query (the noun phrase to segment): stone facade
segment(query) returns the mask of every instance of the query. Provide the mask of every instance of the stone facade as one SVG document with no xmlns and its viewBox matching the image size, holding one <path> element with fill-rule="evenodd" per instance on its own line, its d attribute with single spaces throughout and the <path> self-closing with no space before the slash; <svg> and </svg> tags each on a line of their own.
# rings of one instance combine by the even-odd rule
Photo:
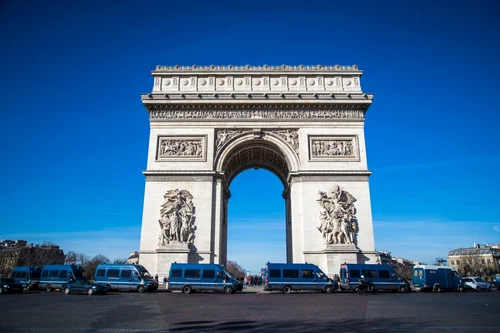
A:
<svg viewBox="0 0 500 333">
<path fill-rule="evenodd" d="M 375 253 L 368 178 L 371 173 L 367 167 L 364 133 L 364 116 L 374 96 L 362 92 L 360 84 L 361 71 L 355 66 L 236 66 L 178 67 L 158 66 L 152 73 L 154 82 L 152 92 L 140 96 L 150 116 L 150 133 L 144 206 L 139 260 L 152 274 L 167 275 L 171 262 L 227 263 L 227 213 L 230 200 L 229 183 L 243 170 L 258 167 L 273 171 L 283 182 L 286 218 L 287 262 L 315 262 L 329 275 L 337 274 L 342 262 L 375 262 Z"/>
</svg>

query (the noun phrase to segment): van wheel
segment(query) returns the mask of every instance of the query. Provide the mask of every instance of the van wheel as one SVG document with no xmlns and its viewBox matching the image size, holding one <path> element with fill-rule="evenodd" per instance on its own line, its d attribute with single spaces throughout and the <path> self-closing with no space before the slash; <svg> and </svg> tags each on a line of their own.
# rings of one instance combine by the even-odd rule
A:
<svg viewBox="0 0 500 333">
<path fill-rule="evenodd" d="M 188 294 L 191 293 L 192 290 L 190 286 L 188 285 L 187 285 L 183 287 L 182 291 L 184 294 Z"/>
<path fill-rule="evenodd" d="M 50 292 L 52 289 L 51 283 L 50 285 L 49 283 L 46 287 L 46 290 Z"/>
<path fill-rule="evenodd" d="M 408 292 L 408 290 L 407 286 L 403 285 L 402 284 L 399 288 L 399 292 L 404 293 Z"/>
<path fill-rule="evenodd" d="M 89 288 L 87 291 L 88 295 L 93 295 L 94 293 L 94 292 L 93 288 Z"/>
<path fill-rule="evenodd" d="M 283 293 L 288 294 L 290 294 L 292 290 L 290 286 L 284 286 L 283 289 Z"/>
<path fill-rule="evenodd" d="M 143 293 L 145 290 L 144 286 L 140 285 L 137 289 L 138 293 Z"/>
<path fill-rule="evenodd" d="M 461 292 L 465 292 L 465 290 L 464 286 L 459 286 L 458 291 Z"/>
<path fill-rule="evenodd" d="M 433 291 L 434 292 L 438 293 L 441 292 L 441 287 L 439 285 L 435 285 L 437 286 L 434 286 Z"/>
<path fill-rule="evenodd" d="M 232 294 L 233 292 L 233 288 L 231 286 L 227 286 L 224 288 L 224 292 L 227 294 Z"/>
<path fill-rule="evenodd" d="M 70 288 L 66 287 L 64 291 L 65 294 L 68 295 L 70 294 Z"/>
<path fill-rule="evenodd" d="M 329 294 L 333 292 L 333 290 L 332 286 L 326 286 L 324 290 L 325 292 L 325 293 Z"/>
<path fill-rule="evenodd" d="M 111 291 L 111 285 L 110 284 L 106 284 L 105 288 L 107 292 Z"/>
</svg>

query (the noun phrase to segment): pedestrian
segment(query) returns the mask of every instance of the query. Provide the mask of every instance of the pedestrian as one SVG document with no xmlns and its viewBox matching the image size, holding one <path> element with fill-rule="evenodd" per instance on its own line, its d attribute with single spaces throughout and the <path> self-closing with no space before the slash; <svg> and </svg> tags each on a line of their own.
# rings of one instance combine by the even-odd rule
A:
<svg viewBox="0 0 500 333">
<path fill-rule="evenodd" d="M 164 277 L 163 280 L 163 284 L 166 289 L 167 280 L 167 277 Z"/>
<path fill-rule="evenodd" d="M 154 278 L 158 284 L 158 274 L 156 274 Z"/>
</svg>

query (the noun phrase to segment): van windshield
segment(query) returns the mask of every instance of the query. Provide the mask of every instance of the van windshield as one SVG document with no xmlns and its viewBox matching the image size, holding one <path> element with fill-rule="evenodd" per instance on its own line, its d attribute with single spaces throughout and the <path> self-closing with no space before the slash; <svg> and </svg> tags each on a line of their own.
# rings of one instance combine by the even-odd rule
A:
<svg viewBox="0 0 500 333">
<path fill-rule="evenodd" d="M 141 277 L 144 278 L 152 278 L 152 277 L 148 271 L 142 266 L 138 265 L 140 266 L 136 266 L 136 267 L 139 272 Z"/>
<path fill-rule="evenodd" d="M 322 279 L 326 278 L 326 274 L 324 273 L 320 270 L 316 272 L 316 275 L 318 279 Z"/>
<path fill-rule="evenodd" d="M 231 279 L 233 279 L 233 277 L 229 271 L 227 271 L 223 266 L 222 269 L 227 276 Z"/>
</svg>

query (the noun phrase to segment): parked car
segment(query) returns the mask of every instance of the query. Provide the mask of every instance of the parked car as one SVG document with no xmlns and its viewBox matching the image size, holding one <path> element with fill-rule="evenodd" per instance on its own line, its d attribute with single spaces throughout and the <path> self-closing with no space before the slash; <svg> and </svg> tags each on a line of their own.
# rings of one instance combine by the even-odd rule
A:
<svg viewBox="0 0 500 333">
<path fill-rule="evenodd" d="M 223 292 L 227 294 L 231 294 L 243 290 L 243 285 L 232 276 L 223 266 L 216 264 L 196 264 L 172 263 L 170 269 L 168 290 L 173 291 L 181 291 L 186 294 L 188 294 L 194 291 L 208 291 Z"/>
<path fill-rule="evenodd" d="M 440 292 L 444 290 L 457 290 L 462 292 L 466 289 L 462 278 L 458 272 L 453 268 L 448 266 L 426 265 L 415 265 L 413 269 L 413 284 L 418 291 L 423 291 L 430 290 L 433 292 Z"/>
<path fill-rule="evenodd" d="M 74 279 L 85 279 L 83 268 L 78 265 L 44 265 L 42 271 L 40 278 L 39 287 L 41 289 L 45 289 L 48 291 L 58 288 L 62 288 L 63 283 L 68 283 Z"/>
<path fill-rule="evenodd" d="M 144 266 L 131 264 L 98 264 L 94 280 L 99 284 L 105 287 L 108 291 L 112 290 L 129 291 L 135 291 L 142 293 L 145 291 L 151 292 L 158 289 L 158 283 L 149 273 Z"/>
<path fill-rule="evenodd" d="M 337 288 L 335 282 L 326 275 L 319 267 L 314 264 L 302 263 L 289 264 L 281 263 L 271 263 L 267 262 L 266 267 L 265 284 L 264 291 L 280 291 L 284 293 L 290 293 L 294 290 L 301 290 L 320 291 L 326 293 L 331 293 Z"/>
<path fill-rule="evenodd" d="M 10 278 L 0 278 L 0 294 L 5 293 L 11 292 L 16 293 L 22 293 L 23 289 L 23 285 L 19 283 L 17 283 L 14 279 Z"/>
<path fill-rule="evenodd" d="M 16 282 L 21 283 L 26 290 L 38 288 L 38 285 L 40 281 L 41 267 L 33 266 L 14 266 L 11 276 Z"/>
<path fill-rule="evenodd" d="M 466 289 L 471 289 L 476 291 L 483 290 L 491 291 L 491 285 L 480 277 L 466 277 L 462 280 L 464 280 Z"/>
<path fill-rule="evenodd" d="M 62 289 L 65 294 L 68 295 L 72 293 L 85 293 L 89 295 L 98 294 L 106 294 L 107 292 L 106 288 L 103 286 L 85 279 L 76 279 L 62 285 Z"/>
<path fill-rule="evenodd" d="M 495 277 L 494 282 L 493 280 L 493 285 L 495 286 L 497 290 L 500 290 L 500 274 L 496 274 Z"/>
<path fill-rule="evenodd" d="M 354 291 L 359 284 L 360 276 L 364 276 L 365 280 L 372 282 L 377 290 L 386 290 L 403 292 L 407 292 L 411 290 L 410 283 L 397 274 L 393 267 L 386 264 L 357 264 L 345 263 L 340 266 L 340 288 L 344 291 Z"/>
</svg>

